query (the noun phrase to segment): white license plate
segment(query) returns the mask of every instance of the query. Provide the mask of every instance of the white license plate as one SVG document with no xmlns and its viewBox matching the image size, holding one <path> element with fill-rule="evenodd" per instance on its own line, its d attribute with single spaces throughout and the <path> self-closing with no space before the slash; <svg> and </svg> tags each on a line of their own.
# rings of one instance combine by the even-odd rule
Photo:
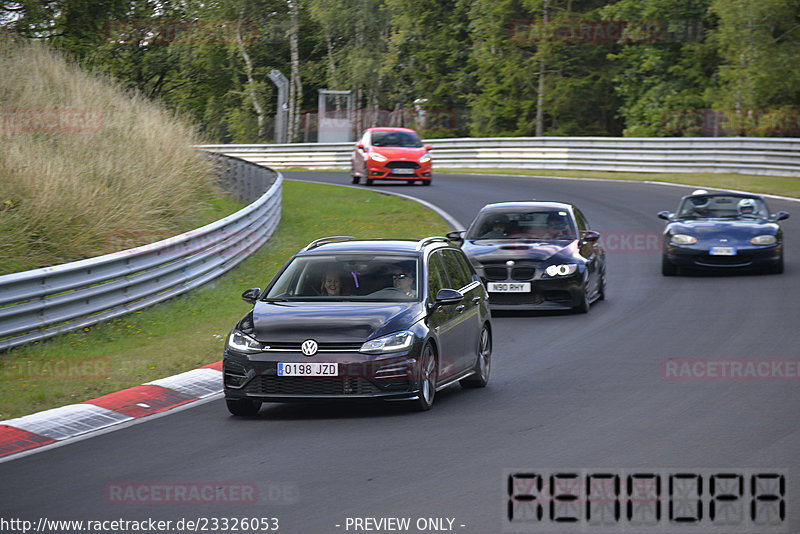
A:
<svg viewBox="0 0 800 534">
<path fill-rule="evenodd" d="M 414 169 L 406 168 L 396 168 L 392 170 L 394 174 L 398 174 L 411 175 L 415 173 Z"/>
<path fill-rule="evenodd" d="M 531 286 L 530 282 L 489 282 L 487 288 L 489 292 L 517 293 L 531 292 Z"/>
<path fill-rule="evenodd" d="M 710 255 L 728 256 L 732 256 L 736 255 L 736 249 L 733 247 L 710 247 Z"/>
<path fill-rule="evenodd" d="M 278 376 L 338 376 L 338 363 L 278 363 L 278 367 L 277 372 Z"/>
</svg>

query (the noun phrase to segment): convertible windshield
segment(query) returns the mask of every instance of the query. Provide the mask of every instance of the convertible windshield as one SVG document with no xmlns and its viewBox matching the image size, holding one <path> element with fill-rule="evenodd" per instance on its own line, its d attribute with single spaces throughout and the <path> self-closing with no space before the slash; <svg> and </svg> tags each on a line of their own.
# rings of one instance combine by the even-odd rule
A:
<svg viewBox="0 0 800 534">
<path fill-rule="evenodd" d="M 677 219 L 719 219 L 742 218 L 761 218 L 768 217 L 768 211 L 765 203 L 762 198 L 730 195 L 694 195 L 684 199 L 677 213 Z"/>
<path fill-rule="evenodd" d="M 419 280 L 418 273 L 418 259 L 412 256 L 355 254 L 344 256 L 329 256 L 317 255 L 296 257 L 272 285 L 264 300 L 271 301 L 408 301 L 417 300 Z"/>
<path fill-rule="evenodd" d="M 518 211 L 486 212 L 479 217 L 469 229 L 466 239 L 473 240 L 483 239 L 548 240 L 575 240 L 577 235 L 575 227 L 567 211 L 554 209 L 552 210 Z"/>
<path fill-rule="evenodd" d="M 418 148 L 423 146 L 418 135 L 414 132 L 396 131 L 372 131 L 372 145 L 378 147 L 401 147 Z"/>
</svg>

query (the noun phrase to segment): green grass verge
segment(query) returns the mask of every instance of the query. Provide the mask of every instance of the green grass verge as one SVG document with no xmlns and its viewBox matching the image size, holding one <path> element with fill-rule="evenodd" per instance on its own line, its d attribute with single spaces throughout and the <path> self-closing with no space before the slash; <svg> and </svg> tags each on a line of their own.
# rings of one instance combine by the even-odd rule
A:
<svg viewBox="0 0 800 534">
<path fill-rule="evenodd" d="M 530 176 L 551 176 L 639 181 L 666 182 L 723 189 L 741 190 L 765 194 L 770 194 L 796 198 L 800 198 L 800 177 L 795 177 L 764 175 L 748 175 L 732 173 L 653 173 L 557 170 L 531 169 L 476 169 L 436 168 L 435 172 L 444 173 L 517 175 Z"/>
<path fill-rule="evenodd" d="M 393 196 L 357 189 L 289 181 L 284 184 L 282 221 L 267 245 L 217 281 L 171 301 L 104 324 L 60 336 L 45 342 L 28 345 L 0 354 L 0 420 L 90 399 L 101 395 L 212 363 L 221 359 L 224 339 L 237 320 L 247 312 L 248 305 L 239 298 L 242 291 L 250 287 L 264 287 L 290 256 L 314 239 L 330 235 L 384 238 L 418 238 L 446 233 L 450 228 L 439 216 L 415 202 Z"/>
</svg>

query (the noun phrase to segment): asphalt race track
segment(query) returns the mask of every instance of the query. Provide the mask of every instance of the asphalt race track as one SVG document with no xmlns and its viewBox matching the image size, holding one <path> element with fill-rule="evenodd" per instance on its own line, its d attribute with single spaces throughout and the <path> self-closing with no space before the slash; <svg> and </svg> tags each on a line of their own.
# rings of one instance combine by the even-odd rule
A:
<svg viewBox="0 0 800 534">
<path fill-rule="evenodd" d="M 412 414 L 398 404 L 266 405 L 256 419 L 230 417 L 221 398 L 153 419 L 0 464 L 0 517 L 27 520 L 153 520 L 179 521 L 205 519 L 206 531 L 227 532 L 213 519 L 278 518 L 278 532 L 305 534 L 376 531 L 488 533 L 520 530 L 532 532 L 800 532 L 800 391 L 796 363 L 800 357 L 800 203 L 768 198 L 770 209 L 792 213 L 783 223 L 786 239 L 786 269 L 783 275 L 661 276 L 659 210 L 674 210 L 680 197 L 695 188 L 605 181 L 437 174 L 431 187 L 377 183 L 371 190 L 407 194 L 436 204 L 465 226 L 485 202 L 524 199 L 574 201 L 584 212 L 608 249 L 608 299 L 595 304 L 588 314 L 495 314 L 492 378 L 486 390 L 467 390 L 455 386 L 439 393 L 432 411 Z M 508 519 L 508 476 L 512 474 L 612 474 L 659 474 L 666 494 L 670 475 L 695 475 L 670 480 L 676 485 L 701 481 L 702 522 L 694 526 L 668 522 L 668 516 L 695 517 L 697 509 L 663 509 L 655 527 L 627 528 L 623 518 L 598 526 L 555 523 L 545 502 L 543 519 Z M 711 479 L 716 472 L 742 478 L 744 516 L 755 502 L 758 516 L 720 530 L 710 519 Z M 767 374 L 738 380 L 703 375 L 693 366 L 693 381 L 670 371 L 671 362 L 718 360 L 743 363 L 771 362 Z M 349 173 L 286 173 L 285 177 L 349 185 Z M 191 500 L 164 496 L 173 488 L 224 488 Z M 752 522 L 766 521 L 764 508 L 785 503 L 785 519 L 773 516 L 773 527 Z M 768 484 L 775 473 L 785 476 L 785 494 Z M 560 500 L 555 511 L 565 517 L 569 510 Z M 252 280 L 241 287 L 264 286 L 267 280 Z M 515 497 L 534 493 L 515 486 Z M 406 528 L 388 519 L 409 519 Z M 585 518 L 585 505 L 572 512 Z"/>
</svg>

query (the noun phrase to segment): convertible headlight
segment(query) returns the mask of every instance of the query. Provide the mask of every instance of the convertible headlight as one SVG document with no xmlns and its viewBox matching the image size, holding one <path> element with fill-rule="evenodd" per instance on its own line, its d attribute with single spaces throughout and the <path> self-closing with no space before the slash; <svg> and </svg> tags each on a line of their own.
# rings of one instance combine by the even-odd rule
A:
<svg viewBox="0 0 800 534">
<path fill-rule="evenodd" d="M 394 352 L 408 349 L 412 346 L 414 339 L 414 334 L 408 331 L 402 331 L 365 342 L 360 349 L 361 353 L 376 354 Z"/>
<path fill-rule="evenodd" d="M 431 158 L 430 154 L 425 153 L 422 157 L 421 156 L 418 160 L 419 163 L 425 163 L 431 160 Z"/>
<path fill-rule="evenodd" d="M 230 333 L 227 343 L 228 346 L 238 351 L 248 353 L 260 352 L 262 349 L 262 345 L 257 341 L 251 337 L 237 330 Z"/>
<path fill-rule="evenodd" d="M 697 243 L 697 238 L 693 236 L 684 234 L 675 234 L 671 236 L 670 241 L 672 244 L 681 245 L 689 245 Z"/>
<path fill-rule="evenodd" d="M 545 271 L 546 274 L 551 277 L 566 276 L 571 275 L 575 273 L 577 269 L 577 264 L 559 264 L 557 265 L 551 265 L 546 268 Z"/>
<path fill-rule="evenodd" d="M 754 245 L 774 245 L 777 241 L 776 236 L 772 235 L 760 235 L 754 237 L 750 239 L 750 243 Z"/>
<path fill-rule="evenodd" d="M 370 155 L 370 158 L 375 161 L 379 162 L 383 162 L 388 161 L 387 157 L 381 154 L 376 152 L 372 152 Z"/>
</svg>

